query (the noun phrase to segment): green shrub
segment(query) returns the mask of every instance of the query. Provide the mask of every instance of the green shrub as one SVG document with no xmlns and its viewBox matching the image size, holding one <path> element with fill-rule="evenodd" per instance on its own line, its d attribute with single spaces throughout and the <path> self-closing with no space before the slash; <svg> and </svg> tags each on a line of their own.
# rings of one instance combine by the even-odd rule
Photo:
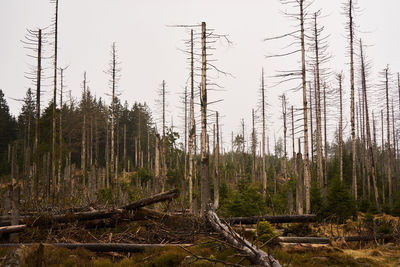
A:
<svg viewBox="0 0 400 267">
<path fill-rule="evenodd" d="M 100 189 L 97 193 L 97 199 L 99 202 L 103 204 L 107 203 L 111 203 L 113 199 L 112 192 L 111 188 L 102 188 L 104 189 Z"/>
<path fill-rule="evenodd" d="M 342 223 L 356 213 L 356 209 L 355 204 L 351 194 L 347 186 L 338 179 L 335 179 L 330 186 L 328 192 L 327 199 L 327 203 L 326 207 L 323 212 L 323 215 L 329 217 L 333 217 L 338 223 Z"/>
<path fill-rule="evenodd" d="M 220 212 L 224 217 L 251 216 L 265 214 L 267 209 L 266 204 L 262 197 L 261 190 L 256 187 L 251 185 L 247 179 L 242 179 L 244 180 L 239 181 L 238 190 L 231 192 L 228 196 L 221 204 Z"/>
<path fill-rule="evenodd" d="M 264 243 L 272 238 L 277 235 L 276 229 L 271 226 L 271 224 L 267 221 L 262 221 L 258 223 L 257 228 L 258 238 L 261 243 Z"/>
</svg>

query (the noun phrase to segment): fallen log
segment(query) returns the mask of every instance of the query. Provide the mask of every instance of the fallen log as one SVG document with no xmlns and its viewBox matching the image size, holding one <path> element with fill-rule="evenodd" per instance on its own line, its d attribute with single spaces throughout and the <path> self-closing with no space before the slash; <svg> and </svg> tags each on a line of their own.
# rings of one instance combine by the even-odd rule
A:
<svg viewBox="0 0 400 267">
<path fill-rule="evenodd" d="M 0 236 L 7 234 L 14 233 L 22 232 L 28 226 L 24 225 L 13 225 L 11 226 L 6 226 L 0 227 Z"/>
<path fill-rule="evenodd" d="M 394 237 L 393 235 L 385 234 L 379 234 L 377 235 L 368 235 L 350 236 L 345 236 L 344 239 L 346 242 L 359 241 L 371 241 L 385 239 L 393 239 Z M 343 237 L 336 237 L 335 240 L 339 240 L 344 238 Z"/>
<path fill-rule="evenodd" d="M 384 239 L 392 239 L 394 235 L 387 235 L 389 234 L 384 235 L 380 234 L 382 235 L 368 235 L 352 236 L 336 237 L 329 239 L 331 238 L 321 237 L 294 237 L 282 236 L 276 237 L 275 241 L 281 243 L 279 242 L 286 243 L 299 243 L 320 244 L 326 244 L 330 243 L 331 240 L 343 240 L 347 242 L 364 241 L 370 241 Z"/>
<path fill-rule="evenodd" d="M 178 197 L 179 193 L 179 189 L 173 189 L 166 192 L 160 193 L 148 198 L 142 199 L 122 207 L 119 209 L 129 210 L 133 210 L 146 206 L 160 202 L 171 200 L 174 198 Z"/>
<path fill-rule="evenodd" d="M 257 222 L 262 221 L 267 221 L 271 223 L 305 223 L 316 222 L 317 219 L 315 214 L 309 214 L 307 215 L 280 215 L 276 216 L 266 215 L 261 216 L 239 217 L 235 217 L 224 219 L 231 224 L 257 224 Z"/>
<path fill-rule="evenodd" d="M 240 248 L 242 252 L 246 254 L 249 259 L 253 264 L 262 266 L 271 267 L 281 267 L 280 263 L 270 255 L 258 248 L 253 245 L 248 241 L 244 239 L 227 225 L 221 222 L 219 218 L 215 212 L 212 204 L 208 204 L 208 210 L 206 216 L 214 230 L 224 236 L 229 243 L 235 247 Z"/>
<path fill-rule="evenodd" d="M 142 207 L 150 205 L 156 203 L 171 200 L 179 195 L 179 189 L 173 189 L 166 192 L 162 193 L 146 198 L 137 201 L 117 209 L 113 209 L 93 211 L 84 212 L 70 213 L 59 215 L 26 216 L 21 218 L 20 219 L 19 223 L 24 224 L 31 226 L 46 226 L 51 224 L 60 223 L 64 223 L 78 221 L 85 221 L 90 220 L 105 219 L 123 215 L 127 211 L 136 210 Z M 9 218 L 7 218 L 9 220 L 3 220 L 0 225 L 10 225 L 11 222 Z M 4 216 L 3 219 L 6 219 Z"/>
<path fill-rule="evenodd" d="M 275 241 L 277 242 L 288 243 L 301 243 L 320 244 L 328 244 L 330 240 L 328 239 L 330 238 L 320 237 L 296 237 L 278 236 L 280 237 L 276 237 Z"/>
<path fill-rule="evenodd" d="M 192 246 L 192 244 L 142 244 L 120 243 L 42 243 L 43 246 L 52 246 L 70 249 L 74 249 L 81 248 L 89 250 L 96 252 L 142 252 L 146 249 L 153 248 L 178 247 L 185 247 Z M 25 246 L 27 247 L 39 245 L 38 243 L 0 243 L 0 247 L 18 247 Z"/>
</svg>

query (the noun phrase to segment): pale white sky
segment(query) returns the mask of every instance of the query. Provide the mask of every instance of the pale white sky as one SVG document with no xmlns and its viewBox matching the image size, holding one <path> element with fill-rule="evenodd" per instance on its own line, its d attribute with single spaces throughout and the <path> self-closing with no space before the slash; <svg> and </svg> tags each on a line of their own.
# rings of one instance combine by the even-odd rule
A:
<svg viewBox="0 0 400 267">
<path fill-rule="evenodd" d="M 184 47 L 183 40 L 190 37 L 185 30 L 166 27 L 175 24 L 195 24 L 205 21 L 208 27 L 215 29 L 217 33 L 228 34 L 234 44 L 230 47 L 219 45 L 216 56 L 220 68 L 233 74 L 235 78 L 221 78 L 217 82 L 225 88 L 225 92 L 210 92 L 209 100 L 225 99 L 211 108 L 220 111 L 225 143 L 230 140 L 230 131 L 240 131 L 240 119 L 245 118 L 246 127 L 250 127 L 252 108 L 256 108 L 258 99 L 261 68 L 265 67 L 266 77 L 275 74 L 275 70 L 295 66 L 297 59 L 283 60 L 268 60 L 263 57 L 270 53 L 279 52 L 278 48 L 284 46 L 268 44 L 261 40 L 266 37 L 292 31 L 291 22 L 280 13 L 285 8 L 276 0 L 254 0 L 250 1 L 238 0 L 172 0 L 168 1 L 80 0 L 60 0 L 59 17 L 59 66 L 70 65 L 65 74 L 68 86 L 74 96 L 80 95 L 83 72 L 87 71 L 90 88 L 97 95 L 110 100 L 106 94 L 109 90 L 105 72 L 110 57 L 109 53 L 112 42 L 117 43 L 122 68 L 120 86 L 121 100 L 127 100 L 130 105 L 135 101 L 147 102 L 153 110 L 157 91 L 163 79 L 166 80 L 170 94 L 168 98 L 170 115 L 174 115 L 174 124 L 181 126 L 179 96 L 183 90 L 189 70 L 184 55 L 179 49 Z M 30 83 L 24 76 L 29 60 L 21 43 L 27 28 L 32 29 L 49 26 L 53 13 L 53 6 L 49 0 L 0 0 L 0 88 L 4 91 L 13 114 L 18 114 L 22 104 L 10 98 L 23 98 Z M 354 19 L 360 27 L 360 35 L 370 46 L 367 52 L 373 63 L 372 76 L 389 64 L 393 72 L 400 71 L 400 55 L 398 30 L 400 25 L 398 14 L 400 7 L 400 0 L 360 0 L 361 13 Z M 321 9 L 326 18 L 321 21 L 330 35 L 329 42 L 329 50 L 333 57 L 330 64 L 334 71 L 347 70 L 345 54 L 346 43 L 344 29 L 345 18 L 341 13 L 342 1 L 316 0 L 310 11 Z M 269 112 L 269 127 L 271 142 L 275 131 L 277 136 L 281 135 L 280 103 L 277 98 L 286 88 L 282 86 L 271 89 L 267 95 L 271 106 Z M 290 104 L 301 106 L 301 95 L 289 93 Z M 46 88 L 45 101 L 51 99 L 51 88 Z M 336 122 L 332 122 L 331 129 L 334 130 Z M 349 75 L 345 75 L 347 88 Z"/>
</svg>

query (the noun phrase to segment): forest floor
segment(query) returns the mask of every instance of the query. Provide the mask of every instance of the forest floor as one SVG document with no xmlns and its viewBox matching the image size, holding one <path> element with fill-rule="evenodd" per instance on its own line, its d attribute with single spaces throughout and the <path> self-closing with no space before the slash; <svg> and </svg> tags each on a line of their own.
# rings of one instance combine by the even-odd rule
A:
<svg viewBox="0 0 400 267">
<path fill-rule="evenodd" d="M 207 239 L 199 239 L 190 247 L 170 247 L 158 249 L 147 249 L 143 252 L 139 253 L 96 253 L 80 248 L 72 250 L 64 248 L 58 248 L 51 246 L 45 246 L 41 253 L 39 245 L 27 247 L 13 248 L 0 248 L 0 262 L 1 266 L 150 266 L 229 266 L 229 263 L 246 266 L 250 265 L 249 261 L 242 258 L 235 249 L 228 246 L 221 245 L 218 241 Z M 382 246 L 378 247 L 365 249 L 343 249 L 333 248 L 320 250 L 316 249 L 306 251 L 296 252 L 279 248 L 274 249 L 275 258 L 284 266 L 388 266 L 399 266 L 400 262 L 400 247 Z"/>
<path fill-rule="evenodd" d="M 130 221 L 125 218 L 117 218 L 103 219 L 88 223 L 71 223 L 47 227 L 31 227 L 18 235 L 18 242 L 33 244 L 16 248 L 0 247 L 0 266 L 7 266 L 161 266 L 247 266 L 251 264 L 241 253 L 227 243 L 202 220 L 191 216 L 171 215 L 160 213 L 161 216 L 148 209 L 140 209 L 141 220 Z M 262 248 L 273 256 L 284 266 L 400 266 L 400 246 L 390 243 L 381 243 L 375 242 L 357 242 L 345 243 L 335 242 L 325 245 L 305 245 L 297 244 L 286 246 L 271 244 Z M 149 248 L 140 253 L 110 252 L 97 253 L 84 249 L 70 249 L 57 247 L 47 244 L 64 242 L 75 243 L 116 243 L 169 244 L 174 245 L 161 248 Z M 320 235 L 321 230 L 332 229 L 331 225 L 320 225 L 315 223 L 311 226 L 307 224 L 299 224 L 273 225 L 277 228 L 311 229 L 315 235 Z M 240 233 L 240 226 L 235 229 Z M 338 230 L 343 231 L 344 225 Z"/>
</svg>

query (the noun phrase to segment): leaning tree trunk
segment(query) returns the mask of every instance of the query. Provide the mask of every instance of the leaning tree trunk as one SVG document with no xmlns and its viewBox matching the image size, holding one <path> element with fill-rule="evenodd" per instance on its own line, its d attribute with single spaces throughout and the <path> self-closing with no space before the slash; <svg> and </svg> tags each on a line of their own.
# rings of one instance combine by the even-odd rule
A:
<svg viewBox="0 0 400 267">
<path fill-rule="evenodd" d="M 368 102 L 366 88 L 366 80 L 365 65 L 363 55 L 363 51 L 361 41 L 360 43 L 361 60 L 361 64 L 362 86 L 365 112 L 366 126 L 367 141 L 369 157 L 369 163 L 371 167 L 371 171 L 373 182 L 375 199 L 375 203 L 378 210 L 380 210 L 379 197 L 377 184 L 376 169 L 374 156 L 372 143 L 370 129 L 369 119 Z"/>
<path fill-rule="evenodd" d="M 241 250 L 249 259 L 252 263 L 259 266 L 263 266 L 280 267 L 280 263 L 270 255 L 255 246 L 248 241 L 244 239 L 231 228 L 227 225 L 221 222 L 219 218 L 213 209 L 211 204 L 206 214 L 207 218 L 211 225 L 216 231 L 227 239 L 228 243 Z"/>
</svg>

